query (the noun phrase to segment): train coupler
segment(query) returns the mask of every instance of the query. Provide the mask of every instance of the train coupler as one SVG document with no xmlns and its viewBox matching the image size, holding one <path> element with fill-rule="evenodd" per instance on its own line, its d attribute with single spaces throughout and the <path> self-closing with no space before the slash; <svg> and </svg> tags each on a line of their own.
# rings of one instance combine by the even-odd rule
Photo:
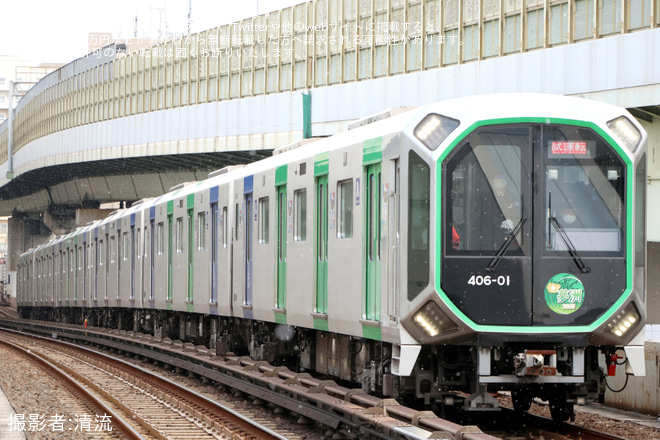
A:
<svg viewBox="0 0 660 440">
<path fill-rule="evenodd" d="M 515 374 L 520 377 L 527 376 L 553 376 L 557 375 L 557 352 L 554 350 L 526 350 L 522 353 L 515 355 L 513 360 L 515 368 Z"/>
</svg>

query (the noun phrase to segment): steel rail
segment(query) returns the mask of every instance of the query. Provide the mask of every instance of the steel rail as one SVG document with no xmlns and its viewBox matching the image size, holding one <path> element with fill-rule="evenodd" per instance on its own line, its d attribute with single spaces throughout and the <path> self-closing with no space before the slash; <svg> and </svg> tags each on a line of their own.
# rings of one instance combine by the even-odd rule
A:
<svg viewBox="0 0 660 440">
<path fill-rule="evenodd" d="M 73 394 L 77 394 L 81 400 L 84 399 L 97 409 L 112 417 L 113 425 L 126 439 L 133 440 L 145 440 L 145 438 L 139 433 L 115 411 L 95 396 L 84 386 L 80 382 L 52 363 L 35 353 L 20 346 L 5 340 L 0 340 L 0 344 L 19 353 L 41 367 L 45 373 L 50 375 L 58 381 L 64 384 Z"/>
</svg>

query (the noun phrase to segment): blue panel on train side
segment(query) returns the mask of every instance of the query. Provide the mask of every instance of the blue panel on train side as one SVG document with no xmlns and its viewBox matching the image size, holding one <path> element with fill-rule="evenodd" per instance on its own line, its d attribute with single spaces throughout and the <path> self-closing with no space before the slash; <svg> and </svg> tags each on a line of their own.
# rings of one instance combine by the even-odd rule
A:
<svg viewBox="0 0 660 440">
<path fill-rule="evenodd" d="M 135 226 L 135 213 L 132 213 L 130 216 L 130 226 Z"/>
<path fill-rule="evenodd" d="M 151 220 L 155 219 L 156 213 L 156 208 L 157 207 L 154 206 L 150 207 L 149 219 Z"/>
<path fill-rule="evenodd" d="M 219 187 L 211 187 L 210 190 L 210 199 L 209 203 L 213 204 L 218 202 L 219 192 Z"/>
<path fill-rule="evenodd" d="M 253 175 L 249 175 L 251 176 L 246 176 L 244 179 L 244 194 L 252 193 L 253 191 Z"/>
</svg>

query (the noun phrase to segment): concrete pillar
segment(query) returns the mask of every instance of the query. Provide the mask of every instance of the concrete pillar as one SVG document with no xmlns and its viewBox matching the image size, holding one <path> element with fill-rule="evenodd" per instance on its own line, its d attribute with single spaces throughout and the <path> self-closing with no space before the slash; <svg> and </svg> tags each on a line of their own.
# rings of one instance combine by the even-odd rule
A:
<svg viewBox="0 0 660 440">
<path fill-rule="evenodd" d="M 8 270 L 14 273 L 17 269 L 18 260 L 21 254 L 30 249 L 45 243 L 53 237 L 49 229 L 45 226 L 41 220 L 33 219 L 27 217 L 21 218 L 12 217 L 8 219 L 7 260 Z"/>
<path fill-rule="evenodd" d="M 75 220 L 76 226 L 84 226 L 93 221 L 100 220 L 104 219 L 110 215 L 116 209 L 76 209 L 75 216 Z"/>
</svg>

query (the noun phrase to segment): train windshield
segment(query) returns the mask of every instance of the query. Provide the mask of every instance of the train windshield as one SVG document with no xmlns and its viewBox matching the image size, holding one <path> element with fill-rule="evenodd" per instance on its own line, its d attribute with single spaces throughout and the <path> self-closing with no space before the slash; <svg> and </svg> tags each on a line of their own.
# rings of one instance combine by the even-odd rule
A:
<svg viewBox="0 0 660 440">
<path fill-rule="evenodd" d="M 618 252 L 622 251 L 624 214 L 623 207 L 624 169 L 621 160 L 588 129 L 574 127 L 556 126 L 545 130 L 543 142 L 544 154 L 544 167 L 546 179 L 544 203 L 547 209 L 545 236 L 546 240 L 545 247 L 547 251 L 565 251 L 573 247 L 576 251 L 593 252 Z"/>
<path fill-rule="evenodd" d="M 616 150 L 592 129 L 579 126 L 529 123 L 478 127 L 455 146 L 443 161 L 442 258 L 442 288 L 450 300 L 475 322 L 494 325 L 579 325 L 591 322 L 617 300 L 625 289 L 626 201 L 625 195 L 626 167 Z M 584 296 L 561 297 L 561 304 L 552 303 L 554 296 L 547 288 L 561 286 L 556 280 L 568 277 L 583 285 Z M 605 278 L 604 273 L 621 276 Z"/>
<path fill-rule="evenodd" d="M 451 251 L 466 254 L 491 254 L 500 248 L 508 236 L 529 214 L 524 202 L 530 196 L 525 189 L 529 181 L 529 172 L 528 165 L 530 153 L 529 145 L 530 129 L 525 127 L 485 128 L 472 134 L 446 168 L 451 178 L 450 198 L 451 202 Z M 523 253 L 523 237 L 521 232 L 517 231 L 517 237 L 509 246 L 507 253 Z"/>
<path fill-rule="evenodd" d="M 522 224 L 531 217 L 534 207 L 543 204 L 545 225 L 542 231 L 545 251 L 552 252 L 574 250 L 588 252 L 618 252 L 622 251 L 624 207 L 623 199 L 624 171 L 623 163 L 605 143 L 592 131 L 581 127 L 553 126 L 533 129 L 528 126 L 501 127 L 485 127 L 470 135 L 447 164 L 449 205 L 448 218 L 451 228 L 447 230 L 447 253 L 488 255 L 498 251 L 511 234 L 516 234 L 506 250 L 507 254 L 525 254 L 532 249 L 526 245 Z M 534 151 L 531 147 L 537 137 L 542 148 Z M 544 195 L 532 193 L 532 186 L 538 190 L 543 188 Z"/>
</svg>

